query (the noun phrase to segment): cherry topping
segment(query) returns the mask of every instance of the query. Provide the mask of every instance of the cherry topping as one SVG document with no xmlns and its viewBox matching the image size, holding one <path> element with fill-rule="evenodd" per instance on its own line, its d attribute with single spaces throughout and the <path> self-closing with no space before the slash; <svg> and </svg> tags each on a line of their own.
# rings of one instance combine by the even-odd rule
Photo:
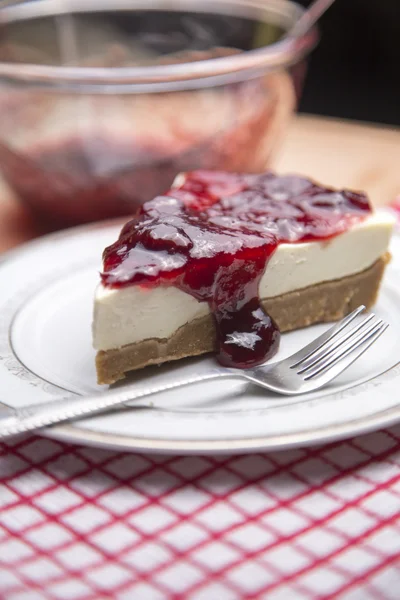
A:
<svg viewBox="0 0 400 600">
<path fill-rule="evenodd" d="M 347 191 L 338 191 L 320 186 L 308 179 L 296 176 L 278 176 L 271 173 L 252 175 L 202 171 L 187 173 L 181 184 L 142 206 L 135 217 L 123 227 L 117 242 L 104 251 L 103 285 L 114 287 L 139 284 L 146 286 L 161 285 L 173 285 L 201 301 L 207 301 L 215 319 L 219 349 L 218 360 L 227 366 L 244 367 L 262 363 L 277 351 L 279 344 L 279 332 L 274 322 L 263 310 L 258 293 L 259 285 L 269 259 L 280 243 L 295 243 L 329 238 L 347 230 L 352 224 L 365 218 L 372 210 L 365 195 Z"/>
</svg>

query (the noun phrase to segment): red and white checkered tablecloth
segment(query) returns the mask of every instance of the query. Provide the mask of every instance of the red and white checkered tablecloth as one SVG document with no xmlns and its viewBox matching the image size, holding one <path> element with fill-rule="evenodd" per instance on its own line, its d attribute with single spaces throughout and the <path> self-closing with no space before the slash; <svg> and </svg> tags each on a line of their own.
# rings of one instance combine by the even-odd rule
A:
<svg viewBox="0 0 400 600">
<path fill-rule="evenodd" d="M 130 600 L 187 599 L 200 600 L 232 600 L 245 598 L 275 600 L 345 599 L 350 600 L 399 600 L 400 596 L 400 426 L 321 447 L 239 456 L 187 457 L 130 454 L 75 446 L 38 437 L 20 439 L 0 446 L 0 598 L 8 600 L 61 600 L 114 598 Z"/>
</svg>

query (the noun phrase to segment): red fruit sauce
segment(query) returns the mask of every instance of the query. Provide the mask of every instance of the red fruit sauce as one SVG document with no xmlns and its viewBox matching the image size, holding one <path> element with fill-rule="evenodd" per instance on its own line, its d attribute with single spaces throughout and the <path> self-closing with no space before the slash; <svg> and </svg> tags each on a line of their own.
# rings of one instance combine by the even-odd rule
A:
<svg viewBox="0 0 400 600">
<path fill-rule="evenodd" d="M 292 243 L 326 239 L 345 231 L 353 224 L 365 218 L 372 211 L 365 195 L 345 190 L 339 191 L 322 187 L 305 178 L 294 176 L 278 176 L 270 172 L 259 175 L 232 174 L 219 172 L 195 171 L 186 175 L 183 183 L 166 194 L 144 204 L 133 219 L 124 226 L 117 242 L 104 251 L 104 270 L 101 276 L 104 285 L 114 287 L 138 284 L 145 286 L 173 285 L 201 301 L 207 301 L 215 320 L 219 347 L 218 360 L 225 365 L 243 368 L 262 363 L 273 355 L 278 349 L 280 335 L 276 325 L 260 305 L 259 284 L 269 259 L 280 243 Z"/>
<path fill-rule="evenodd" d="M 31 149 L 29 153 L 17 152 L 0 143 L 0 162 L 4 178 L 19 198 L 39 216 L 39 220 L 58 226 L 68 226 L 98 220 L 130 215 L 142 204 L 169 187 L 178 173 L 200 163 L 205 164 L 202 159 L 205 149 L 196 147 L 178 155 L 149 146 L 134 147 L 136 145 L 94 137 L 85 139 L 71 139 L 65 142 Z"/>
</svg>

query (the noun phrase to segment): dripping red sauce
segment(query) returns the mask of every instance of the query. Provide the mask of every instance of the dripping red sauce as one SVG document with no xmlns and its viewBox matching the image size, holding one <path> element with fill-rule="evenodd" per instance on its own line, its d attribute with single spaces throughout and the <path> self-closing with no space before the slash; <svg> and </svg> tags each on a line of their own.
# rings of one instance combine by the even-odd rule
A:
<svg viewBox="0 0 400 600">
<path fill-rule="evenodd" d="M 121 287 L 133 284 L 145 286 L 173 285 L 201 301 L 208 302 L 215 321 L 219 347 L 218 358 L 223 365 L 243 368 L 262 363 L 273 355 L 278 349 L 280 335 L 276 325 L 263 309 L 259 297 L 259 284 L 269 259 L 279 244 L 328 239 L 346 230 L 355 223 L 365 218 L 372 211 L 365 195 L 346 190 L 338 191 L 323 187 L 306 178 L 295 176 L 278 176 L 269 172 L 259 175 L 232 174 L 220 172 L 196 171 L 187 174 L 181 185 L 143 205 L 134 218 L 123 227 L 117 242 L 104 250 L 103 284 L 110 287 Z"/>
</svg>

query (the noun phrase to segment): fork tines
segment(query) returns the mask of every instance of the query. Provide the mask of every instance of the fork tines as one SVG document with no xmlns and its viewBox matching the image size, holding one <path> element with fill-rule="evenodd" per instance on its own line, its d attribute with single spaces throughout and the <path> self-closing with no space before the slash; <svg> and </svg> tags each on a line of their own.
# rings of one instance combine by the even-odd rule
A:
<svg viewBox="0 0 400 600">
<path fill-rule="evenodd" d="M 365 310 L 365 306 L 361 306 L 318 339 L 318 345 L 309 344 L 303 351 L 303 356 L 296 355 L 297 360 L 291 367 L 298 375 L 302 375 L 304 380 L 309 380 L 318 376 L 322 376 L 336 367 L 340 367 L 340 371 L 347 367 L 370 347 L 389 325 L 372 313 L 365 316 L 360 314 Z"/>
</svg>

